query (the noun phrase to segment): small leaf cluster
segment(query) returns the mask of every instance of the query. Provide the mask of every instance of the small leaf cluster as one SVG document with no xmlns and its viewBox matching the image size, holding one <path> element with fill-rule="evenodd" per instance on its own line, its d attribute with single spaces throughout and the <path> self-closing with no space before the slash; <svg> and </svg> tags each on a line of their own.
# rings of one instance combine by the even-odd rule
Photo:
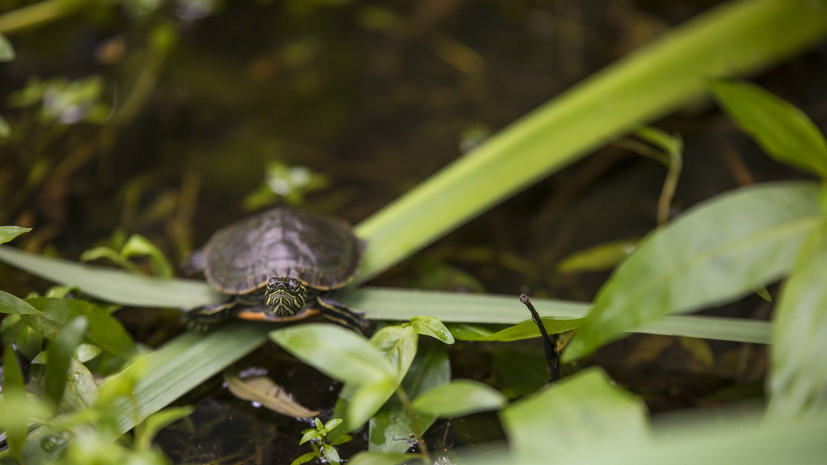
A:
<svg viewBox="0 0 827 465">
<path fill-rule="evenodd" d="M 133 234 L 127 239 L 122 232 L 116 231 L 112 236 L 109 246 L 99 246 L 84 251 L 79 259 L 84 262 L 97 260 L 103 258 L 107 259 L 124 269 L 137 274 L 141 271 L 138 265 L 129 260 L 136 257 L 147 257 L 153 274 L 158 277 L 169 278 L 173 277 L 173 268 L 163 252 L 147 238 L 138 234 Z"/>
<path fill-rule="evenodd" d="M 303 435 L 299 443 L 299 446 L 309 442 L 313 448 L 313 451 L 300 456 L 291 463 L 291 465 L 300 465 L 315 459 L 323 460 L 329 463 L 342 463 L 336 446 L 349 442 L 353 438 L 349 435 L 345 434 L 339 435 L 329 442 L 327 438 L 329 433 L 340 425 L 343 420 L 338 418 L 334 418 L 323 424 L 319 418 L 315 418 L 314 421 L 315 428 L 310 428 L 303 431 Z"/>
</svg>

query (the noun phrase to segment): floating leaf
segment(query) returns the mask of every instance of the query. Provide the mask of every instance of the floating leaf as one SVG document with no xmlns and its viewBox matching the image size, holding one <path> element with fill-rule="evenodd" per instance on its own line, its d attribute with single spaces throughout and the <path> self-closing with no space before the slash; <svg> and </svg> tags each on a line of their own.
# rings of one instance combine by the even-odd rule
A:
<svg viewBox="0 0 827 465">
<path fill-rule="evenodd" d="M 412 403 L 412 407 L 417 411 L 438 416 L 443 418 L 461 416 L 483 411 L 497 409 L 505 405 L 507 400 L 500 392 L 480 382 L 464 379 L 459 379 L 426 391 L 415 399 Z"/>
<path fill-rule="evenodd" d="M 819 227 L 812 232 L 803 246 L 797 263 L 790 278 L 783 284 L 776 311 L 772 337 L 770 375 L 767 381 L 767 388 L 770 393 L 769 414 L 777 418 L 787 419 L 798 416 L 816 416 L 827 411 L 827 364 L 824 359 L 827 352 L 827 288 L 825 274 L 827 259 L 827 217 L 823 217 Z"/>
<path fill-rule="evenodd" d="M 225 373 L 224 378 L 230 391 L 238 398 L 258 403 L 267 408 L 276 412 L 296 418 L 310 418 L 320 415 L 318 411 L 310 410 L 293 400 L 291 396 L 280 386 L 275 383 L 268 377 L 258 376 L 241 379 L 236 375 Z"/>
<path fill-rule="evenodd" d="M 802 112 L 794 106 L 770 93 L 760 87 L 750 83 L 717 80 L 710 83 L 710 87 L 715 97 L 724 110 L 733 118 L 740 127 L 754 138 L 767 154 L 779 161 L 819 175 L 823 178 L 827 178 L 827 143 L 816 125 Z"/>
<path fill-rule="evenodd" d="M 670 313 L 688 312 L 710 305 L 734 300 L 773 280 L 780 278 L 792 268 L 802 241 L 818 222 L 817 187 L 810 182 L 786 182 L 752 186 L 721 195 L 696 207 L 643 240 L 633 254 L 620 265 L 598 293 L 593 307 L 562 356 L 567 361 L 584 356 L 603 344 L 621 336 L 623 332 L 634 329 Z"/>
<path fill-rule="evenodd" d="M 516 457 L 527 463 L 544 463 L 551 454 L 557 463 L 568 463 L 567 458 L 576 452 L 590 449 L 603 437 L 633 443 L 646 437 L 648 430 L 645 406 L 641 400 L 615 386 L 600 368 L 589 368 L 548 387 L 537 395 L 514 403 L 500 412 L 500 418 Z"/>
</svg>

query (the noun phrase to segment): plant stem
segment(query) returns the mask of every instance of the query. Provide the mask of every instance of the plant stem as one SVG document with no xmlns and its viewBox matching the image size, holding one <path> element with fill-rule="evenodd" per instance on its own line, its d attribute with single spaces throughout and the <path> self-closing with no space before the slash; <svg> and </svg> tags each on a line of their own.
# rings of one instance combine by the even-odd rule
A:
<svg viewBox="0 0 827 465">
<path fill-rule="evenodd" d="M 404 390 L 401 386 L 397 386 L 396 393 L 401 402 L 410 421 L 411 429 L 417 440 L 417 446 L 422 457 L 421 457 L 424 463 L 430 465 L 432 462 L 428 448 L 422 436 L 422 434 L 416 421 L 416 417 L 409 398 Z"/>
</svg>

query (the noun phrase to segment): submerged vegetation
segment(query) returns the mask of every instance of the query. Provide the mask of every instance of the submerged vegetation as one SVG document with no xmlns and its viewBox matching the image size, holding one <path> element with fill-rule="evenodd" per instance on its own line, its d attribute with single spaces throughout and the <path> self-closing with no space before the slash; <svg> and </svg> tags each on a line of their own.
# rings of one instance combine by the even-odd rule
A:
<svg viewBox="0 0 827 465">
<path fill-rule="evenodd" d="M 819 463 L 826 454 L 827 344 L 827 141 L 810 116 L 763 87 L 740 79 L 804 52 L 827 38 L 827 1 L 748 0 L 722 4 L 659 36 L 592 76 L 583 80 L 505 127 L 520 112 L 496 108 L 479 123 L 423 125 L 412 148 L 392 146 L 399 128 L 385 122 L 418 98 L 407 80 L 385 101 L 359 102 L 349 93 L 362 70 L 348 59 L 341 36 L 352 27 L 377 46 L 364 71 L 376 85 L 405 67 L 397 52 L 415 61 L 421 46 L 462 76 L 462 92 L 480 101 L 494 98 L 482 82 L 486 61 L 470 47 L 440 30 L 439 23 L 461 7 L 461 2 L 424 2 L 407 17 L 396 7 L 350 2 L 245 3 L 45 0 L 0 13 L 0 48 L 10 97 L 1 112 L 0 243 L 3 283 L 0 298 L 3 363 L 0 463 L 382 463 L 778 463 Z M 353 230 L 367 245 L 356 285 L 338 296 L 349 307 L 364 310 L 377 327 L 370 338 L 321 322 L 288 326 L 235 320 L 203 335 L 183 331 L 179 310 L 222 302 L 223 297 L 197 278 L 175 278 L 175 266 L 237 210 L 265 208 L 279 202 L 362 219 Z M 621 160 L 599 153 L 579 162 L 554 190 L 541 186 L 508 204 L 520 214 L 489 213 L 497 231 L 486 247 L 461 225 L 601 148 L 641 156 L 665 166 L 652 177 L 619 168 Z M 699 147 L 691 124 L 656 120 L 683 108 L 685 120 L 701 119 L 698 100 L 708 96 L 740 131 L 751 138 L 740 150 L 721 140 Z M 257 21 L 266 10 L 283 29 L 254 37 L 279 45 L 257 56 L 209 36 L 234 20 Z M 76 39 L 93 34 L 95 65 L 71 67 L 51 55 L 67 51 L 48 42 L 63 34 Z M 509 4 L 485 10 L 544 31 L 550 16 Z M 431 141 L 470 128 L 459 159 L 430 156 Z M 705 150 L 722 154 L 738 188 L 713 185 L 714 167 L 697 160 Z M 756 181 L 739 150 L 765 153 L 748 161 L 775 173 Z M 422 104 L 452 110 L 451 84 Z M 447 165 L 425 181 L 403 175 L 417 166 Z M 642 227 L 627 228 L 641 197 L 648 207 Z M 349 112 L 364 106 L 376 112 L 366 123 L 349 123 Z M 517 297 L 529 293 L 540 315 L 533 321 Z M 618 200 L 602 204 L 587 195 L 591 188 Z M 679 192 L 685 183 L 702 186 L 694 196 Z M 540 236 L 538 250 L 514 246 Z M 444 76 L 439 68 L 423 78 L 438 83 Z M 554 55 L 562 64 L 573 58 L 560 49 Z M 586 220 L 557 221 L 580 211 Z M 246 82 L 233 80 L 241 61 Z M 642 178 L 656 186 L 637 193 Z M 607 189 L 620 178 L 624 193 Z M 553 337 L 540 342 L 539 324 Z M 825 63 L 824 48 L 809 59 Z M 735 301 L 748 310 L 719 308 Z M 213 55 L 192 44 L 211 43 Z"/>
</svg>

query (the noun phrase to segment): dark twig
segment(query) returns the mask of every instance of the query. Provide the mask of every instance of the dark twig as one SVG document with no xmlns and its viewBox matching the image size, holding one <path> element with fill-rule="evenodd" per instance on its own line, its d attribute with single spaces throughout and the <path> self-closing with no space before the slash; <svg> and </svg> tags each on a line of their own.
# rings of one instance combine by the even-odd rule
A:
<svg viewBox="0 0 827 465">
<path fill-rule="evenodd" d="M 556 334 L 550 336 L 545 329 L 543 322 L 535 308 L 526 294 L 521 294 L 520 301 L 527 307 L 531 314 L 533 320 L 540 332 L 543 342 L 548 365 L 548 369 L 550 378 L 550 382 L 554 382 L 560 379 L 559 362 L 559 355 L 556 350 L 557 338 Z"/>
</svg>

